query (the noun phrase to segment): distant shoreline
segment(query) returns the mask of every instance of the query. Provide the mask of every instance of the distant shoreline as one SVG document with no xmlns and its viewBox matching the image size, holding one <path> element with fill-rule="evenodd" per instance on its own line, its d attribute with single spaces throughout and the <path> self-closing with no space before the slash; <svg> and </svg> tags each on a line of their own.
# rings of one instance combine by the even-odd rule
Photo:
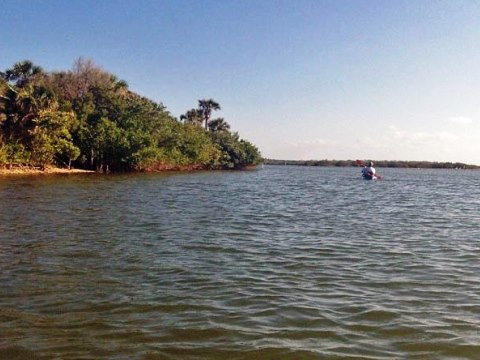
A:
<svg viewBox="0 0 480 360">
<path fill-rule="evenodd" d="M 375 167 L 382 168 L 414 168 L 447 169 L 480 169 L 480 166 L 455 162 L 456 163 L 448 162 L 411 161 L 407 161 L 373 160 Z M 290 160 L 268 159 L 264 159 L 263 164 L 268 165 L 284 165 L 307 166 L 339 167 L 357 167 L 359 166 L 355 160 Z"/>
</svg>

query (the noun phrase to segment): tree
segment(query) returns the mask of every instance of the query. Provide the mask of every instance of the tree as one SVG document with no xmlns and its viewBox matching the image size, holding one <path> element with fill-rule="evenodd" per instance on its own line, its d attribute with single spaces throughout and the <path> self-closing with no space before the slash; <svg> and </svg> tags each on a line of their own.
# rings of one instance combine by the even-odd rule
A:
<svg viewBox="0 0 480 360">
<path fill-rule="evenodd" d="M 47 166 L 53 163 L 60 163 L 100 170 L 162 169 L 183 168 L 193 169 L 231 167 L 235 168 L 256 161 L 258 150 L 231 133 L 229 124 L 222 118 L 212 119 L 212 113 L 220 109 L 220 105 L 212 99 L 198 100 L 198 108 L 189 110 L 177 120 L 168 112 L 163 104 L 152 101 L 129 90 L 128 84 L 90 61 L 79 57 L 70 71 L 47 73 L 29 61 L 17 62 L 12 68 L 0 73 L 0 164 L 10 164 Z"/>
<path fill-rule="evenodd" d="M 210 136 L 200 127 L 190 124 L 183 124 L 177 129 L 178 139 L 176 149 L 180 151 L 185 157 L 185 164 L 181 165 L 186 165 L 190 164 L 207 166 L 208 167 L 218 165 L 221 156 L 219 148 L 213 142 Z"/>
<path fill-rule="evenodd" d="M 116 166 L 118 168 L 122 168 L 122 162 L 125 161 L 128 154 L 128 147 L 129 149 L 128 139 L 125 135 L 125 131 L 117 126 L 114 122 L 103 117 L 95 126 L 94 148 L 93 149 L 99 160 L 99 164 L 97 164 L 97 170 L 108 172 L 112 166 Z"/>
<path fill-rule="evenodd" d="M 6 70 L 5 72 L 1 74 L 6 81 L 11 83 L 20 88 L 28 84 L 34 79 L 44 75 L 43 69 L 39 66 L 34 65 L 31 61 L 27 60 L 23 60 L 25 61 L 18 62 L 13 65 L 11 69 Z"/>
<path fill-rule="evenodd" d="M 29 132 L 34 126 L 34 121 L 38 118 L 41 111 L 46 110 L 50 110 L 55 111 L 58 107 L 58 103 L 56 99 L 55 93 L 41 83 L 33 81 L 25 84 L 21 88 L 8 84 L 4 85 L 4 90 L 0 97 L 0 111 L 2 114 L 0 117 L 1 121 L 0 126 L 5 141 L 14 141 L 23 143 L 27 143 L 29 138 Z"/>
<path fill-rule="evenodd" d="M 34 164 L 43 168 L 57 160 L 63 162 L 62 158 L 68 162 L 68 167 L 70 168 L 72 160 L 75 160 L 80 154 L 80 149 L 73 144 L 70 130 L 75 120 L 75 116 L 73 112 L 63 112 L 47 110 L 42 110 L 39 114 L 38 118 L 34 120 L 35 126 L 30 132 L 31 138 L 32 160 Z"/>
<path fill-rule="evenodd" d="M 209 100 L 202 99 L 204 100 L 199 100 L 199 112 L 200 110 L 202 116 L 205 123 L 205 130 L 208 130 L 208 125 L 212 112 L 212 111 L 216 111 L 221 109 L 220 105 L 212 99 L 207 99 Z"/>
<path fill-rule="evenodd" d="M 238 133 L 225 132 L 212 133 L 211 135 L 214 141 L 219 147 L 221 150 L 223 155 L 222 164 L 224 168 L 237 169 L 241 169 L 251 165 L 258 165 L 262 160 L 260 152 L 254 145 L 247 141 L 239 138 Z"/>
<path fill-rule="evenodd" d="M 95 64 L 92 60 L 79 57 L 74 63 L 72 71 L 73 78 L 76 90 L 76 97 L 81 97 L 88 92 L 91 86 L 105 85 L 110 84 L 112 79 L 112 75 L 104 70 L 99 66 Z"/>
<path fill-rule="evenodd" d="M 220 132 L 229 131 L 230 129 L 230 125 L 222 118 L 216 118 L 218 119 L 211 120 L 208 125 L 209 130 L 212 132 Z"/>
<path fill-rule="evenodd" d="M 202 124 L 204 120 L 201 109 L 192 109 L 183 114 L 180 116 L 180 120 L 184 122 L 185 123 L 189 123 L 198 125 L 202 125 Z"/>
</svg>

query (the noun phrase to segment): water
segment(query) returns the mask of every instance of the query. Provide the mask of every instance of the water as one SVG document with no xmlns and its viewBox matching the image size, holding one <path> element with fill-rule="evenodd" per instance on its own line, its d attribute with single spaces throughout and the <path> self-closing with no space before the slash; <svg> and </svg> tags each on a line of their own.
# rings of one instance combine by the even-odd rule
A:
<svg viewBox="0 0 480 360">
<path fill-rule="evenodd" d="M 119 175 L 14 177 L 0 178 L 0 359 L 358 359 L 480 359 L 480 172 L 473 171 L 379 169 L 386 179 L 374 182 L 361 180 L 358 168 L 337 168 L 267 166 L 259 171 Z"/>
</svg>

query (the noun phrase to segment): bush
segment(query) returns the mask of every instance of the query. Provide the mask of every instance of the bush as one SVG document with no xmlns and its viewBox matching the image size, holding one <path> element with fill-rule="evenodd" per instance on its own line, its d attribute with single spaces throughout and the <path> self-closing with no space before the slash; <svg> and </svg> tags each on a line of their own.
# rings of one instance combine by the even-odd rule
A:
<svg viewBox="0 0 480 360">
<path fill-rule="evenodd" d="M 211 135 L 214 141 L 220 148 L 222 152 L 222 156 L 221 165 L 226 168 L 234 169 L 238 169 L 253 165 L 259 164 L 262 160 L 261 155 L 257 148 L 249 142 L 240 139 L 238 133 L 222 132 L 212 133 Z"/>
<path fill-rule="evenodd" d="M 6 144 L 0 145 L 0 164 L 5 165 L 25 165 L 29 163 L 31 158 L 31 152 L 26 149 L 24 145 L 15 143 L 8 143 Z"/>
</svg>

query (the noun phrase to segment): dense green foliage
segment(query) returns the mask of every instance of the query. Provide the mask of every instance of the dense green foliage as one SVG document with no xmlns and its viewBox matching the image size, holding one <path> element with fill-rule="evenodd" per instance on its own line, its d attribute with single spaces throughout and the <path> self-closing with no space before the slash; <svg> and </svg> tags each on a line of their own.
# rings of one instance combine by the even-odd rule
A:
<svg viewBox="0 0 480 360">
<path fill-rule="evenodd" d="M 14 64 L 12 68 L 0 73 L 0 165 L 45 167 L 51 165 L 85 168 L 101 171 L 117 170 L 213 169 L 236 169 L 257 164 L 261 161 L 260 153 L 254 145 L 240 138 L 238 134 L 230 132 L 230 126 L 223 118 L 211 119 L 213 112 L 221 108 L 213 99 L 199 100 L 198 108 L 190 110 L 178 120 L 172 116 L 162 104 L 158 104 L 129 90 L 127 84 L 89 61 L 81 58 L 76 61 L 72 70 L 48 73 L 28 60 Z"/>
<path fill-rule="evenodd" d="M 450 169 L 479 169 L 480 167 L 475 165 L 470 165 L 462 163 L 442 162 L 414 161 L 391 161 L 382 160 L 378 161 L 374 161 L 375 167 L 382 168 L 427 168 Z M 318 166 L 341 167 L 352 167 L 350 166 L 359 167 L 355 160 L 288 160 L 268 159 L 264 159 L 262 163 L 269 165 L 286 165 L 309 166 Z"/>
</svg>

